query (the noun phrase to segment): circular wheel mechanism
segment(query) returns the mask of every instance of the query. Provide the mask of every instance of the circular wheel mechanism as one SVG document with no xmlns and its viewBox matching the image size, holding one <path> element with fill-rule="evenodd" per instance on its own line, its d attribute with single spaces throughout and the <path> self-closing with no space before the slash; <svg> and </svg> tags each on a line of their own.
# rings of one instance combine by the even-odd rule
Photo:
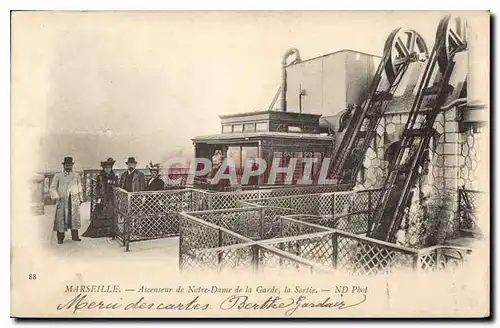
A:
<svg viewBox="0 0 500 328">
<path fill-rule="evenodd" d="M 393 31 L 387 39 L 384 51 L 388 56 L 385 68 L 386 75 L 391 84 L 395 82 L 397 76 L 405 64 L 411 61 L 423 61 L 427 59 L 428 55 L 428 50 L 424 40 L 416 31 L 408 29 L 401 29 L 401 28 Z"/>
<path fill-rule="evenodd" d="M 438 47 L 438 62 L 441 73 L 445 71 L 450 59 L 457 52 L 462 51 L 467 49 L 468 40 L 467 25 L 466 20 L 460 17 L 448 15 L 443 18 L 440 22 L 437 30 L 436 37 L 437 42 L 439 42 Z"/>
</svg>

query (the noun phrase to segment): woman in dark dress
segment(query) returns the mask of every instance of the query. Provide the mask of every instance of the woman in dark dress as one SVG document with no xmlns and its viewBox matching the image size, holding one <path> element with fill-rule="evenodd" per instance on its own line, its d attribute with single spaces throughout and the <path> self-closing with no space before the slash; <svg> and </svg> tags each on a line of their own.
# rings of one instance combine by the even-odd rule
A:
<svg viewBox="0 0 500 328">
<path fill-rule="evenodd" d="M 115 173 L 112 169 L 115 162 L 113 158 L 109 157 L 105 162 L 101 162 L 102 169 L 97 178 L 95 189 L 95 195 L 96 202 L 95 206 L 89 227 L 82 236 L 85 237 L 95 238 L 106 237 L 113 237 L 114 231 L 113 227 L 114 213 L 114 202 L 113 187 L 118 185 L 118 179 Z"/>
</svg>

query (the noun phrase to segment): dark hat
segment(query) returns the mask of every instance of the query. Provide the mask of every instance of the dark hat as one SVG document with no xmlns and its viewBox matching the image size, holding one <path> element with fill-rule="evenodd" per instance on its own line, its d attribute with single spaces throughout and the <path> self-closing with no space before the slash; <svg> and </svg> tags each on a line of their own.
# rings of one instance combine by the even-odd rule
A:
<svg viewBox="0 0 500 328">
<path fill-rule="evenodd" d="M 153 170 L 158 171 L 160 170 L 160 166 L 159 162 L 158 164 L 152 164 L 151 160 L 147 167 L 149 170 Z"/>
<path fill-rule="evenodd" d="M 107 166 L 113 166 L 115 162 L 115 160 L 111 157 L 110 157 L 105 161 L 101 162 L 101 165 L 102 167 Z"/>
<path fill-rule="evenodd" d="M 64 157 L 64 161 L 62 162 L 63 166 L 65 164 L 74 164 L 73 158 L 71 157 Z"/>
<path fill-rule="evenodd" d="M 137 163 L 135 159 L 135 157 L 129 157 L 125 164 L 133 163 L 137 164 Z"/>
</svg>

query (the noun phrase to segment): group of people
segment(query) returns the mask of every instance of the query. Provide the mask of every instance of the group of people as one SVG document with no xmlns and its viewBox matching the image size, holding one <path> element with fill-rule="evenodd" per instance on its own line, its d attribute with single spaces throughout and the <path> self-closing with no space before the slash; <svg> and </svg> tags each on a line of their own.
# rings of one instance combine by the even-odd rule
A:
<svg viewBox="0 0 500 328">
<path fill-rule="evenodd" d="M 119 178 L 113 170 L 115 160 L 111 157 L 101 163 L 102 169 L 96 178 L 95 195 L 96 201 L 90 225 L 82 236 L 91 238 L 108 237 L 114 237 L 114 206 L 113 187 L 117 186 L 129 192 L 165 190 L 165 183 L 160 177 L 160 165 L 151 163 L 146 167 L 150 170 L 151 178 L 147 182 L 144 174 L 136 169 L 137 162 L 133 156 L 126 161 L 127 169 Z M 62 244 L 65 238 L 66 231 L 70 230 L 72 241 L 80 241 L 79 232 L 81 225 L 80 206 L 83 201 L 83 192 L 80 174 L 73 172 L 74 161 L 72 157 L 65 157 L 62 163 L 63 171 L 55 174 L 51 184 L 49 192 L 51 197 L 56 203 L 54 226 L 53 230 L 57 232 L 57 244 Z"/>
</svg>

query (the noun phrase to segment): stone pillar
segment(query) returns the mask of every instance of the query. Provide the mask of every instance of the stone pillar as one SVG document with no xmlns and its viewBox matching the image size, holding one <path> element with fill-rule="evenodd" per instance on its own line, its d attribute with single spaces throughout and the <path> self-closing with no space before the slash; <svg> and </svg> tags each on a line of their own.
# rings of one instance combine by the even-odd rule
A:
<svg viewBox="0 0 500 328">
<path fill-rule="evenodd" d="M 437 192 L 433 195 L 434 203 L 444 213 L 439 213 L 441 219 L 439 233 L 437 237 L 439 243 L 443 243 L 445 239 L 449 238 L 458 232 L 458 193 L 460 173 L 460 164 L 459 160 L 460 152 L 460 139 L 456 108 L 452 108 L 439 117 L 444 127 L 442 135 L 440 136 L 436 151 L 440 168 L 437 172 L 435 189 Z"/>
<path fill-rule="evenodd" d="M 33 177 L 30 180 L 31 205 L 31 210 L 34 215 L 44 215 L 44 184 L 45 176 L 35 173 Z"/>
</svg>

